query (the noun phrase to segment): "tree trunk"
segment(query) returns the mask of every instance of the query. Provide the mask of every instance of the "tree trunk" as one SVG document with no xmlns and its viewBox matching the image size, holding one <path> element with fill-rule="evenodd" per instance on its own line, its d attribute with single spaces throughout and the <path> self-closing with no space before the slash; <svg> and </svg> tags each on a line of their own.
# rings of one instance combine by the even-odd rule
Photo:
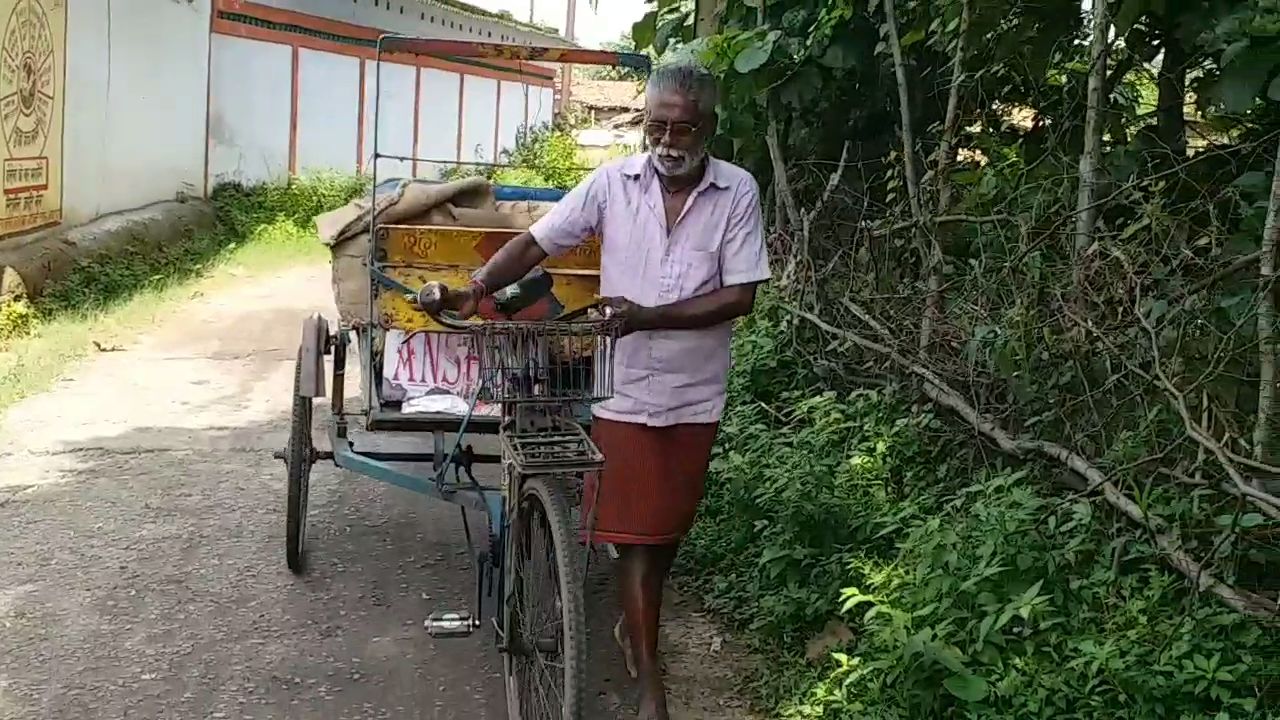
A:
<svg viewBox="0 0 1280 720">
<path fill-rule="evenodd" d="M 1157 121 L 1157 138 L 1175 159 L 1185 159 L 1187 152 L 1186 127 L 1184 109 L 1186 92 L 1187 52 L 1170 23 L 1164 28 L 1163 57 L 1157 80 L 1158 98 L 1156 111 Z"/>
<path fill-rule="evenodd" d="M 1079 179 L 1074 238 L 1075 264 L 1075 283 L 1078 298 L 1083 285 L 1084 267 L 1083 253 L 1092 245 L 1092 235 L 1099 213 L 1096 203 L 1097 190 L 1100 180 L 1100 168 L 1102 149 L 1102 116 L 1106 99 L 1105 93 L 1110 25 L 1108 0 L 1093 0 L 1091 59 L 1087 87 L 1087 105 L 1084 144 L 1079 163 Z"/>
<path fill-rule="evenodd" d="M 1274 411 L 1276 388 L 1276 352 L 1274 330 L 1276 315 L 1272 284 L 1275 274 L 1277 241 L 1280 237 L 1280 144 L 1278 144 L 1268 211 L 1266 217 L 1261 245 L 1256 334 L 1258 338 L 1260 371 L 1256 421 L 1253 436 L 1253 458 L 1260 462 L 1269 463 L 1273 455 L 1271 434 L 1272 416 Z"/>
<path fill-rule="evenodd" d="M 937 246 L 936 236 L 927 225 L 920 190 L 920 176 L 917 169 L 910 97 L 910 92 L 897 25 L 895 0 L 884 0 L 884 7 L 888 37 L 894 65 L 899 101 L 905 182 L 913 225 L 913 233 L 920 256 L 922 270 L 926 277 L 927 286 L 926 305 L 921 322 L 919 341 L 919 346 L 922 351 L 928 346 L 938 311 L 941 282 L 936 273 L 941 264 L 937 260 L 941 254 Z"/>
</svg>

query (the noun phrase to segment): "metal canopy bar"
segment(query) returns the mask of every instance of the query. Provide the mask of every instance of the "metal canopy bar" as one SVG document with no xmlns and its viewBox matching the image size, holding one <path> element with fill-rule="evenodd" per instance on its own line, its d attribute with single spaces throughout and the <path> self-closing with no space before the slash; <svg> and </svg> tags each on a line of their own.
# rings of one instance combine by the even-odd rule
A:
<svg viewBox="0 0 1280 720">
<path fill-rule="evenodd" d="M 614 52 L 571 47 L 533 46 L 497 43 L 434 39 L 397 35 L 384 35 L 379 38 L 378 45 L 381 52 L 433 56 L 444 59 L 449 57 L 499 59 L 518 61 L 543 62 L 614 66 L 637 69 L 647 73 L 651 65 L 650 59 L 643 54 Z"/>
</svg>

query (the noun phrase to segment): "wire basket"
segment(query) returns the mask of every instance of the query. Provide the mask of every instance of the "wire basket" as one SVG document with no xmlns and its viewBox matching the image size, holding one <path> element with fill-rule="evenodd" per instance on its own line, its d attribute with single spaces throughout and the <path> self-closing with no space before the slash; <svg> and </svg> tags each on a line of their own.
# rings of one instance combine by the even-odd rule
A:
<svg viewBox="0 0 1280 720">
<path fill-rule="evenodd" d="M 598 402 L 612 397 L 614 388 L 613 357 L 621 323 L 616 318 L 567 322 L 480 322 L 470 330 L 474 349 L 480 356 L 479 373 L 482 399 L 494 403 L 527 403 Z"/>
</svg>

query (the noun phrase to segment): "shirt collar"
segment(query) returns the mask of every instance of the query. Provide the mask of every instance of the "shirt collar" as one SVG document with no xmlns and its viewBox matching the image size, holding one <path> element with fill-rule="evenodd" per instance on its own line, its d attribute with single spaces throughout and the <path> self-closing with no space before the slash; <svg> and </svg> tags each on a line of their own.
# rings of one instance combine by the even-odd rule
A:
<svg viewBox="0 0 1280 720">
<path fill-rule="evenodd" d="M 645 153 L 631 156 L 622 163 L 622 173 L 626 176 L 632 178 L 647 178 L 657 174 L 652 169 L 649 155 Z M 707 161 L 708 165 L 706 174 L 696 189 L 701 189 L 709 185 L 714 186 L 719 189 L 729 189 L 730 184 L 725 174 L 722 161 L 708 155 Z"/>
</svg>

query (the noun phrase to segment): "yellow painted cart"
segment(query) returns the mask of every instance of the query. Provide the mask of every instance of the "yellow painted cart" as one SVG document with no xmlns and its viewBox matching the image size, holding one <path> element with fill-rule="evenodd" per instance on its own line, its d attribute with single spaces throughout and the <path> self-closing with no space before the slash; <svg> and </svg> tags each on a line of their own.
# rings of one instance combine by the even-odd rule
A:
<svg viewBox="0 0 1280 720">
<path fill-rule="evenodd" d="M 379 193 L 408 181 L 378 184 L 378 159 L 433 162 L 431 158 L 407 158 L 378 153 L 379 103 L 375 100 L 373 151 L 374 191 L 369 205 L 368 252 L 362 259 L 368 274 L 367 317 L 344 319 L 334 331 L 318 313 L 306 322 L 298 355 L 289 442 L 281 453 L 288 475 L 286 559 L 293 572 L 303 573 L 310 469 L 317 460 L 331 460 L 339 467 L 462 507 L 462 526 L 476 564 L 476 599 L 474 609 L 434 611 L 424 624 L 433 637 L 466 636 L 480 628 L 487 608 L 497 646 L 503 655 L 509 714 L 514 719 L 578 720 L 583 717 L 586 637 L 583 583 L 590 551 L 580 551 L 573 514 L 584 474 L 598 470 L 604 460 L 584 429 L 590 405 L 611 395 L 617 323 L 597 312 L 600 254 L 598 238 L 552 260 L 483 303 L 478 322 L 461 323 L 447 316 L 429 317 L 410 299 L 431 281 L 459 288 L 498 249 L 521 233 L 520 223 L 466 224 L 397 224 L 380 222 Z M 498 59 L 511 64 L 553 62 L 623 66 L 648 71 L 646 56 L 576 49 L 533 47 L 385 36 L 378 41 L 377 66 L 399 54 Z M 494 202 L 515 204 L 531 214 L 562 197 L 561 191 L 537 188 L 494 187 Z M 365 438 L 403 434 L 433 437 L 432 447 L 414 453 L 376 450 Z M 318 452 L 313 441 L 313 401 L 328 395 L 331 405 L 330 452 Z M 354 342 L 360 359 L 363 403 L 353 412 L 344 399 L 348 350 Z M 498 453 L 477 454 L 463 438 L 477 432 L 497 435 Z M 499 463 L 501 477 L 491 482 L 478 481 L 471 468 L 482 463 Z M 473 538 L 466 511 L 478 510 L 486 520 L 484 532 Z M 331 391 L 325 390 L 325 357 L 332 357 Z"/>
</svg>

